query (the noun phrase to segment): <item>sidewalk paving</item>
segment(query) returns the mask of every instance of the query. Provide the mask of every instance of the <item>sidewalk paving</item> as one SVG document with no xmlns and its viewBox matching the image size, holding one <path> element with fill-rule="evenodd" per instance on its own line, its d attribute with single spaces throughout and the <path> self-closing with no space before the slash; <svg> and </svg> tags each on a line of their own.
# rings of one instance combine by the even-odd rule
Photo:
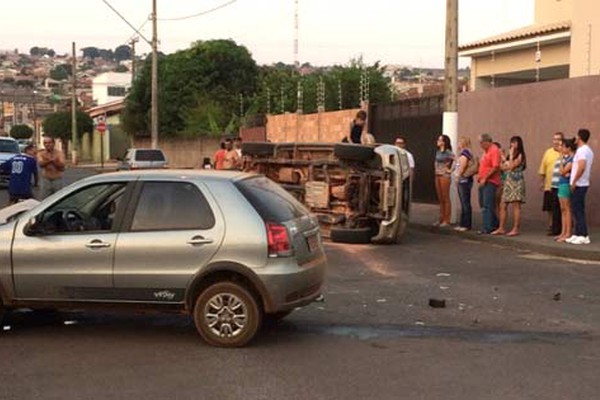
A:
<svg viewBox="0 0 600 400">
<path fill-rule="evenodd" d="M 435 204 L 412 203 L 411 207 L 410 226 L 425 231 L 461 237 L 466 239 L 497 244 L 522 250 L 526 250 L 560 257 L 585 260 L 600 261 L 600 226 L 589 227 L 591 243 L 587 245 L 573 245 L 554 241 L 552 236 L 546 236 L 544 222 L 523 220 L 520 235 L 515 237 L 481 235 L 477 233 L 481 225 L 481 213 L 476 209 L 473 213 L 473 230 L 464 232 L 455 231 L 453 227 L 445 228 L 439 228 L 431 225 L 437 220 L 439 213 L 439 206 Z M 512 219 L 508 220 L 508 230 L 512 225 Z"/>
</svg>

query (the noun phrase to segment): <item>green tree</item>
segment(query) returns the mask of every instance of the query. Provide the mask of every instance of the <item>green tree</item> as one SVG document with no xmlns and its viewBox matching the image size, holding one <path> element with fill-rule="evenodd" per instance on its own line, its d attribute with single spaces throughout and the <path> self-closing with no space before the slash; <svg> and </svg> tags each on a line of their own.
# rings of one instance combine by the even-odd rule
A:
<svg viewBox="0 0 600 400">
<path fill-rule="evenodd" d="M 100 57 L 99 49 L 96 47 L 86 47 L 81 49 L 82 52 L 84 57 L 93 59 L 96 58 Z"/>
<path fill-rule="evenodd" d="M 196 41 L 190 48 L 159 58 L 158 74 L 159 88 L 159 130 L 163 136 L 182 134 L 186 135 L 207 134 L 210 126 L 227 127 L 235 115 L 239 114 L 239 95 L 250 96 L 256 91 L 257 85 L 258 67 L 247 49 L 231 40 Z M 128 96 L 124 116 L 124 126 L 127 133 L 134 134 L 149 131 L 150 111 L 150 59 L 147 59 Z"/>
<path fill-rule="evenodd" d="M 118 65 L 114 70 L 114 72 L 122 73 L 127 72 L 129 72 L 129 69 L 124 65 Z"/>
<path fill-rule="evenodd" d="M 70 140 L 72 136 L 71 111 L 65 111 L 63 112 L 59 112 L 48 115 L 42 124 L 45 134 L 55 138 L 59 138 L 65 142 Z M 88 132 L 92 132 L 93 128 L 93 121 L 89 115 L 82 111 L 78 110 L 76 115 L 77 123 L 77 131 L 78 135 Z"/>
<path fill-rule="evenodd" d="M 10 136 L 11 136 L 16 139 L 29 139 L 33 136 L 34 132 L 32 128 L 30 126 L 23 124 L 17 124 L 12 127 L 10 131 Z"/>
<path fill-rule="evenodd" d="M 50 71 L 50 78 L 54 80 L 60 81 L 63 80 L 67 80 L 72 73 L 72 66 L 68 64 L 60 64 L 62 65 L 58 65 Z"/>
<path fill-rule="evenodd" d="M 115 61 L 119 62 L 122 61 L 131 59 L 131 47 L 127 45 L 123 45 L 119 46 L 115 49 L 114 54 Z"/>
</svg>

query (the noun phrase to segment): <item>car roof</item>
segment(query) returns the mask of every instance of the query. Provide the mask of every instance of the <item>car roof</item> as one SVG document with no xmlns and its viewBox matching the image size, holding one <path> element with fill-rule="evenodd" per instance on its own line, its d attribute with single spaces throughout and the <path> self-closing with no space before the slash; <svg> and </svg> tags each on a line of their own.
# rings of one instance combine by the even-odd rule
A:
<svg viewBox="0 0 600 400">
<path fill-rule="evenodd" d="M 11 137 L 0 137 L 0 140 L 10 141 L 14 141 L 16 142 L 17 140 Z"/>
<path fill-rule="evenodd" d="M 115 180 L 116 177 L 119 180 L 161 180 L 165 179 L 182 180 L 192 180 L 200 178 L 203 180 L 222 181 L 236 181 L 245 179 L 256 176 L 257 174 L 241 172 L 242 171 L 231 171 L 180 169 L 167 169 L 163 170 L 158 169 L 154 170 L 148 170 L 126 171 L 101 174 L 87 178 L 86 181 L 92 181 L 99 182 Z"/>
</svg>

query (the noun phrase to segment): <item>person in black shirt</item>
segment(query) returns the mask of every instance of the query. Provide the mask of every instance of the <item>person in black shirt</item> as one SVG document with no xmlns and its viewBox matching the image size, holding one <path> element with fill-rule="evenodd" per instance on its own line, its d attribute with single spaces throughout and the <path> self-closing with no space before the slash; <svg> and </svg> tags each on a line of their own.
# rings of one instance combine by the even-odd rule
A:
<svg viewBox="0 0 600 400">
<path fill-rule="evenodd" d="M 361 139 L 362 133 L 364 129 L 367 118 L 367 114 L 365 111 L 361 110 L 357 112 L 356 116 L 351 125 L 349 138 L 350 143 L 361 144 Z"/>
</svg>

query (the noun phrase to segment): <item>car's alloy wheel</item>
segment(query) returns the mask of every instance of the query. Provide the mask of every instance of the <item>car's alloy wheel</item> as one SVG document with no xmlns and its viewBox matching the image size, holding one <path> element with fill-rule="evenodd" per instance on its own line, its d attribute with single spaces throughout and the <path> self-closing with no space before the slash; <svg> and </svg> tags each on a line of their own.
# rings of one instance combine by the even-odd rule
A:
<svg viewBox="0 0 600 400">
<path fill-rule="evenodd" d="M 214 283 L 202 292 L 197 299 L 194 310 L 194 316 L 195 324 L 200 334 L 209 344 L 222 347 L 239 347 L 248 343 L 258 332 L 261 322 L 261 312 L 254 296 L 245 287 L 230 281 Z"/>
</svg>

